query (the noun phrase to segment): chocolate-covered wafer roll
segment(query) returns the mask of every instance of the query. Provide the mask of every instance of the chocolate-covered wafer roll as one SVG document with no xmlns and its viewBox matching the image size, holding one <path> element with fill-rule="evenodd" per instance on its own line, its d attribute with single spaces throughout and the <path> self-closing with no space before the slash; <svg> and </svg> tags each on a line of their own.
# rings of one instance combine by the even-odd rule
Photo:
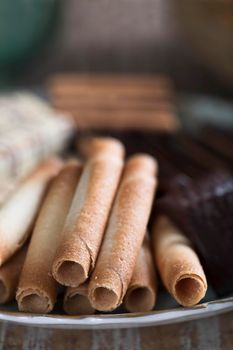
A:
<svg viewBox="0 0 233 350">
<path fill-rule="evenodd" d="M 166 216 L 159 216 L 156 221 L 153 230 L 153 245 L 155 256 L 156 264 L 163 282 L 166 288 L 179 304 L 186 306 L 192 306 L 198 303 L 205 295 L 207 288 L 207 284 L 206 277 L 197 255 L 193 249 L 192 249 L 190 241 L 180 232 Z"/>
<path fill-rule="evenodd" d="M 30 233 L 47 185 L 50 179 L 57 174 L 61 167 L 61 161 L 56 158 L 52 158 L 42 163 L 23 183 L 22 183 L 14 194 L 10 198 L 0 210 L 0 265 L 4 263 L 8 259 L 24 244 Z"/>
<path fill-rule="evenodd" d="M 85 283 L 77 287 L 68 287 L 65 293 L 63 302 L 63 306 L 64 310 L 67 314 L 76 315 L 83 315 L 94 314 L 96 310 L 92 307 L 90 302 L 88 298 L 88 282 L 85 282 Z"/>
<path fill-rule="evenodd" d="M 15 296 L 16 291 L 20 274 L 23 265 L 27 250 L 27 246 L 25 246 L 22 248 L 3 265 L 0 269 L 0 304 L 2 304 L 12 300 Z"/>
<path fill-rule="evenodd" d="M 56 300 L 58 283 L 52 278 L 51 271 L 52 264 L 57 247 L 60 240 L 62 231 L 64 224 L 81 171 L 81 167 L 80 163 L 72 161 L 65 166 L 54 180 L 50 187 L 40 212 L 34 229 L 26 258 L 21 275 L 17 292 L 16 297 L 20 311 L 38 313 L 46 313 L 52 310 Z"/>
<path fill-rule="evenodd" d="M 150 213 L 156 185 L 156 180 L 155 175 L 157 168 L 157 164 L 153 158 L 147 155 L 140 154 L 132 157 L 127 161 L 123 175 L 113 207 L 96 266 L 91 278 L 89 286 L 89 298 L 93 307 L 98 310 L 103 311 L 111 311 L 120 305 L 126 292 L 132 276 L 136 261 L 144 236 Z"/>
<path fill-rule="evenodd" d="M 66 222 L 62 239 L 55 257 L 52 270 L 54 278 L 63 285 L 75 287 L 85 282 L 88 278 L 95 265 L 96 260 L 112 204 L 116 191 L 123 167 L 124 147 L 118 140 L 106 138 L 95 138 L 90 145 L 89 157 L 85 166 L 79 183 L 76 190 Z"/>
<path fill-rule="evenodd" d="M 155 304 L 156 300 L 156 295 L 157 283 L 155 271 L 155 265 L 154 263 L 150 245 L 149 237 L 150 236 L 146 235 L 138 255 L 131 280 L 126 294 L 124 300 L 124 304 L 126 309 L 130 312 L 144 312 L 152 310 Z"/>
</svg>

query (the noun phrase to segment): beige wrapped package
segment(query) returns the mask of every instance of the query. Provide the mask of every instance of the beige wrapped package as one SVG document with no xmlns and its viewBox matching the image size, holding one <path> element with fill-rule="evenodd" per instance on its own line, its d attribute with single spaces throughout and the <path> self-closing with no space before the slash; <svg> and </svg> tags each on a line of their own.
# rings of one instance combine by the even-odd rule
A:
<svg viewBox="0 0 233 350">
<path fill-rule="evenodd" d="M 139 253 L 130 283 L 126 294 L 124 300 L 124 304 L 126 309 L 130 312 L 146 312 L 152 310 L 155 304 L 156 300 L 157 282 L 155 270 L 155 267 L 151 250 L 149 237 L 150 236 L 146 235 Z"/>
<path fill-rule="evenodd" d="M 192 249 L 190 241 L 178 230 L 168 218 L 164 216 L 160 216 L 155 223 L 153 230 L 153 242 L 156 264 L 160 273 L 163 282 L 165 286 L 170 293 L 176 300 L 180 304 L 184 306 L 192 306 L 198 303 L 205 295 L 207 288 L 207 284 L 206 277 L 197 255 L 193 249 Z"/>
<path fill-rule="evenodd" d="M 120 305 L 126 292 L 132 276 L 136 261 L 144 236 L 150 213 L 156 185 L 156 180 L 155 175 L 157 168 L 155 161 L 152 157 L 145 155 L 135 155 L 127 161 L 123 175 L 110 217 L 100 252 L 95 269 L 91 277 L 88 294 L 92 305 L 96 310 L 103 311 L 111 311 Z"/>
<path fill-rule="evenodd" d="M 61 161 L 56 158 L 52 158 L 46 161 L 45 161 L 24 181 L 0 210 L 0 266 L 8 259 L 24 244 L 30 233 L 47 185 L 50 179 L 57 174 L 61 167 Z"/>
<path fill-rule="evenodd" d="M 76 315 L 85 315 L 94 314 L 96 310 L 92 307 L 88 298 L 88 282 L 85 282 L 85 283 L 77 287 L 68 287 L 64 296 L 63 305 L 64 310 L 67 314 Z"/>
<path fill-rule="evenodd" d="M 16 291 L 20 274 L 23 265 L 27 250 L 27 246 L 25 246 L 21 249 L 3 265 L 0 269 L 0 304 L 2 304 L 12 300 L 15 296 Z"/>
<path fill-rule="evenodd" d="M 53 309 L 57 295 L 57 283 L 53 278 L 51 274 L 51 268 L 55 253 L 60 239 L 64 224 L 81 171 L 81 165 L 76 162 L 70 162 L 65 166 L 54 180 L 48 192 L 37 220 L 21 275 L 17 292 L 16 297 L 20 311 L 38 313 L 45 313 L 49 312 Z"/>
<path fill-rule="evenodd" d="M 123 167 L 124 147 L 119 141 L 109 138 L 94 138 L 88 152 L 89 156 L 76 191 L 66 222 L 62 239 L 53 264 L 52 272 L 55 279 L 60 283 L 67 286 L 75 287 L 85 282 L 88 278 L 95 265 L 96 260 L 112 204 L 116 191 Z"/>
<path fill-rule="evenodd" d="M 0 98 L 0 165 L 0 180 L 10 179 L 13 181 L 20 181 L 30 174 L 39 164 L 43 160 L 55 153 L 63 151 L 74 133 L 74 123 L 69 119 L 52 109 L 47 102 L 36 95 L 28 92 L 22 92 L 5 94 L 5 96 Z"/>
</svg>

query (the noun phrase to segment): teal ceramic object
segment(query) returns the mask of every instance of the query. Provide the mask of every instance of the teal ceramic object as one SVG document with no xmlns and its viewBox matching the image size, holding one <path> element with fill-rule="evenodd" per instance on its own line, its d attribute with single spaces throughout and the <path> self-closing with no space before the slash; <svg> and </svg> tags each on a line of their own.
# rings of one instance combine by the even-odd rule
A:
<svg viewBox="0 0 233 350">
<path fill-rule="evenodd" d="M 0 65 L 6 65 L 18 62 L 27 58 L 35 52 L 41 44 L 45 41 L 53 21 L 55 10 L 56 0 L 0 0 Z"/>
</svg>

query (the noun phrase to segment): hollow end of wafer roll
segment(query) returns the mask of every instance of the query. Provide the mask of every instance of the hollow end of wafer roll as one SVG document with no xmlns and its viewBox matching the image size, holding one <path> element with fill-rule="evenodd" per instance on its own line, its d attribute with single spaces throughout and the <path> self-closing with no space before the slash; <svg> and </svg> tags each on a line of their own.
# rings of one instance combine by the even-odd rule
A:
<svg viewBox="0 0 233 350">
<path fill-rule="evenodd" d="M 88 277 L 88 275 L 85 270 L 89 271 L 89 268 L 85 269 L 84 268 L 81 264 L 76 262 L 67 260 L 63 260 L 58 265 L 57 263 L 56 272 L 54 275 L 57 281 L 61 284 L 67 286 L 75 287 L 79 285 L 85 281 Z"/>
<path fill-rule="evenodd" d="M 127 311 L 132 312 L 146 312 L 152 310 L 155 305 L 157 294 L 157 279 L 154 267 L 154 263 L 152 253 L 150 247 L 150 242 L 149 237 L 147 232 L 137 258 L 132 277 L 126 294 L 124 298 L 124 305 Z"/>
<path fill-rule="evenodd" d="M 42 314 L 50 313 L 48 312 L 52 311 L 53 307 L 54 306 L 49 297 L 47 294 L 41 291 L 37 290 L 28 289 L 24 289 L 21 293 L 17 292 L 16 298 L 17 300 L 19 311 L 26 312 Z"/>
<path fill-rule="evenodd" d="M 76 287 L 83 283 L 87 280 L 91 266 L 91 258 L 90 253 L 86 245 L 82 241 L 78 239 L 73 245 L 70 249 L 68 244 L 61 247 L 64 253 L 69 252 L 69 254 L 64 254 L 64 257 L 58 253 L 54 261 L 52 271 L 53 276 L 57 282 L 65 286 L 72 287 Z M 82 254 L 77 254 L 76 251 L 82 252 Z"/>
<path fill-rule="evenodd" d="M 67 297 L 66 300 L 63 305 L 64 310 L 67 314 L 74 315 L 90 315 L 95 313 L 95 310 L 91 305 L 87 297 L 83 295 L 77 294 L 76 295 Z"/>
<path fill-rule="evenodd" d="M 188 307 L 196 305 L 205 295 L 207 288 L 207 284 L 206 277 L 196 252 L 192 248 L 191 243 L 183 233 L 173 223 L 170 219 L 165 216 L 160 216 L 157 221 L 154 227 L 154 241 L 155 257 L 161 277 L 166 288 L 179 304 Z"/>
<path fill-rule="evenodd" d="M 182 275 L 176 282 L 174 286 L 174 289 L 173 294 L 178 303 L 182 305 L 187 307 L 195 305 L 205 296 L 207 286 L 200 276 L 193 274 L 190 274 L 186 275 Z"/>
<path fill-rule="evenodd" d="M 84 293 L 81 291 L 83 290 L 79 291 L 79 286 L 77 289 L 69 288 L 67 290 L 64 298 L 63 307 L 64 311 L 68 314 L 73 315 L 90 315 L 95 313 L 95 309 L 92 306 L 88 298 L 87 293 L 88 292 Z"/>
<path fill-rule="evenodd" d="M 127 311 L 132 312 L 146 312 L 152 310 L 155 304 L 155 293 L 151 289 L 146 286 L 137 286 L 139 287 L 135 287 L 128 290 L 124 300 L 125 307 Z"/>
<path fill-rule="evenodd" d="M 101 283 L 98 283 L 98 276 L 95 276 L 94 281 L 91 281 L 89 287 L 88 292 L 88 296 L 91 304 L 93 308 L 99 311 L 111 311 L 117 308 L 121 304 L 122 300 L 122 284 L 120 278 L 116 272 L 111 270 L 106 270 L 108 271 L 104 271 L 104 275 L 100 276 L 101 280 Z"/>
</svg>

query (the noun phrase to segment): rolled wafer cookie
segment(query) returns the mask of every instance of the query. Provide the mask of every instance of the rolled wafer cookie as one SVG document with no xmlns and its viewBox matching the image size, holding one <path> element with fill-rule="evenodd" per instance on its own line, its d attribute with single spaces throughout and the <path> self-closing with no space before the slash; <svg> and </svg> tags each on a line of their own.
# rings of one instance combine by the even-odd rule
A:
<svg viewBox="0 0 233 350">
<path fill-rule="evenodd" d="M 14 179 L 3 178 L 5 179 L 0 178 L 0 209 L 7 201 L 16 189 L 19 184 L 19 181 L 15 179 L 13 180 Z"/>
<path fill-rule="evenodd" d="M 123 175 L 113 207 L 99 255 L 96 266 L 91 277 L 88 290 L 89 298 L 93 307 L 98 310 L 103 311 L 111 311 L 120 305 L 126 292 L 132 276 L 138 254 L 143 240 L 151 209 L 156 185 L 156 180 L 155 176 L 157 169 L 157 164 L 151 156 L 140 154 L 132 157 L 127 161 Z"/>
<path fill-rule="evenodd" d="M 16 291 L 20 274 L 23 265 L 27 250 L 27 246 L 25 246 L 22 248 L 3 265 L 0 269 L 0 304 L 2 304 L 12 300 L 15 296 Z"/>
<path fill-rule="evenodd" d="M 16 191 L 0 209 L 0 266 L 8 259 L 24 244 L 30 233 L 43 197 L 47 185 L 50 179 L 57 174 L 57 173 L 61 168 L 61 161 L 56 158 L 51 158 L 41 164 L 19 187 Z"/>
<path fill-rule="evenodd" d="M 61 241 L 53 263 L 52 272 L 55 279 L 63 285 L 75 287 L 85 282 L 88 278 L 95 265 L 96 260 L 112 204 L 117 188 L 123 167 L 124 147 L 118 140 L 107 138 L 97 138 L 92 140 L 90 145 L 89 156 L 76 190 L 68 216 L 65 225 Z"/>
<path fill-rule="evenodd" d="M 156 301 L 157 283 L 154 263 L 148 234 L 145 237 L 137 258 L 132 277 L 126 294 L 124 300 L 124 304 L 126 309 L 130 312 L 144 312 L 152 310 L 154 306 Z"/>
<path fill-rule="evenodd" d="M 20 278 L 16 295 L 19 311 L 38 313 L 47 313 L 52 310 L 56 301 L 58 284 L 53 278 L 51 274 L 51 267 L 64 225 L 65 219 L 70 206 L 75 189 L 82 169 L 80 163 L 72 161 L 65 166 L 54 180 L 51 185 L 43 204 L 36 223 Z"/>
<path fill-rule="evenodd" d="M 94 314 L 96 310 L 92 307 L 88 298 L 88 282 L 85 282 L 85 283 L 77 287 L 69 287 L 67 288 L 64 296 L 63 305 L 64 310 L 67 314 L 76 315 L 83 315 Z"/>
<path fill-rule="evenodd" d="M 159 216 L 155 223 L 153 230 L 153 249 L 155 254 L 156 266 L 157 266 L 163 282 L 166 288 L 179 304 L 186 306 L 192 306 L 198 303 L 205 295 L 207 288 L 207 284 L 206 277 L 197 255 L 191 246 L 190 242 L 166 216 Z"/>
</svg>

